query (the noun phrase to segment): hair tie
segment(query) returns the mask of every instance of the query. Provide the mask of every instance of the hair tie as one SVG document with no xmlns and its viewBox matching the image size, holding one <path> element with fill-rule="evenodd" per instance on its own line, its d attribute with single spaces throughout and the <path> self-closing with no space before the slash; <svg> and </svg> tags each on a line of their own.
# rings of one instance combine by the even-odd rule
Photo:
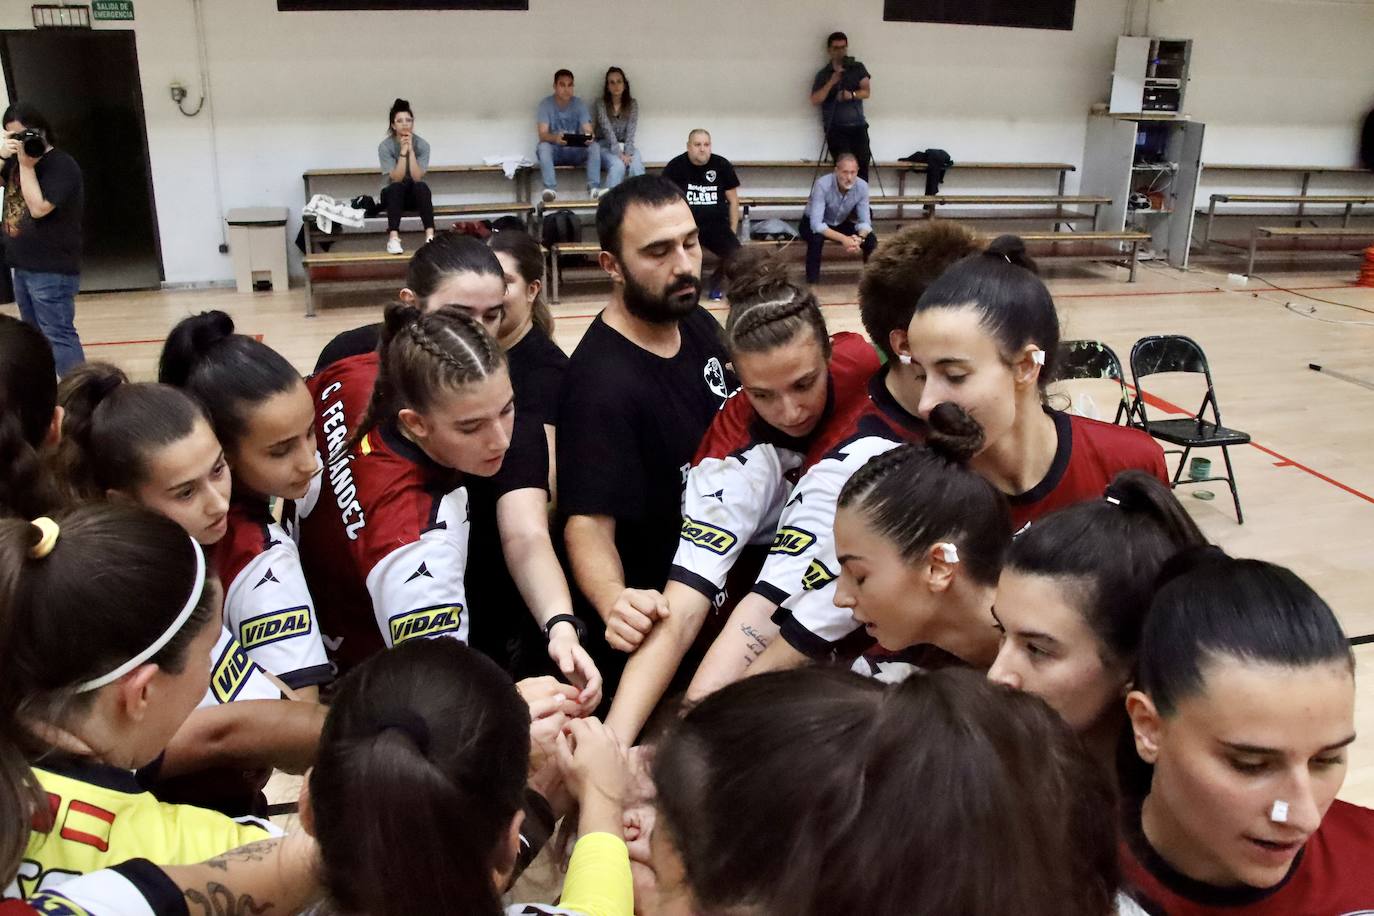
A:
<svg viewBox="0 0 1374 916">
<path fill-rule="evenodd" d="M 29 549 L 29 557 L 36 560 L 45 558 L 52 552 L 59 538 L 60 529 L 57 523 L 51 518 L 44 516 L 32 520 L 30 524 L 39 529 L 41 533 L 40 540 Z"/>
<path fill-rule="evenodd" d="M 430 730 L 424 718 L 411 709 L 396 709 L 382 716 L 376 730 L 377 736 L 393 728 L 403 732 L 417 748 L 421 755 L 428 755 L 430 743 Z"/>
<path fill-rule="evenodd" d="M 1114 483 L 1108 485 L 1104 491 L 1103 497 L 1106 502 L 1127 512 L 1134 512 L 1142 509 L 1144 501 L 1136 491 L 1123 488 Z"/>
</svg>

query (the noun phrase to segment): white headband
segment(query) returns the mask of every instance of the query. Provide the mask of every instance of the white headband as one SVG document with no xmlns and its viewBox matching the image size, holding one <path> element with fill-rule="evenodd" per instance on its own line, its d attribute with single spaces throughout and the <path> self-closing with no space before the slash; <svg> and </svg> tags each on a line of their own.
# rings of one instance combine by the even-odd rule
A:
<svg viewBox="0 0 1374 916">
<path fill-rule="evenodd" d="M 145 649 L 107 674 L 79 684 L 75 689 L 78 694 L 98 689 L 117 680 L 152 657 L 176 636 L 199 604 L 206 578 L 206 567 L 202 548 L 194 539 L 190 539 L 196 560 L 196 573 L 192 589 L 184 607 L 164 632 Z"/>
</svg>

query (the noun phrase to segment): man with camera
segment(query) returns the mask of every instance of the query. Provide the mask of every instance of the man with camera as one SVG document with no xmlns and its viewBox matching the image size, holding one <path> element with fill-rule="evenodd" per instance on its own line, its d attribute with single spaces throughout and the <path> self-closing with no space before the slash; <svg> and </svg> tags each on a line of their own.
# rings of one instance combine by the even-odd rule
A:
<svg viewBox="0 0 1374 916">
<path fill-rule="evenodd" d="M 827 38 L 828 64 L 819 70 L 814 80 L 810 98 L 812 104 L 821 107 L 823 130 L 832 158 L 844 153 L 853 153 L 859 165 L 859 177 L 867 181 L 871 154 L 867 123 L 865 119 L 863 101 L 871 96 L 870 74 L 864 65 L 848 55 L 849 46 L 846 34 L 837 30 Z"/>
<path fill-rule="evenodd" d="M 75 297 L 80 285 L 81 231 L 83 208 L 83 181 L 79 166 L 70 155 L 51 146 L 51 131 L 45 118 L 33 106 L 16 101 L 3 114 L 4 139 L 0 142 L 0 180 L 4 189 L 3 217 L 5 261 L 14 271 L 14 292 L 23 320 L 40 328 L 51 343 L 59 376 L 84 361 L 84 353 L 74 325 Z"/>
</svg>

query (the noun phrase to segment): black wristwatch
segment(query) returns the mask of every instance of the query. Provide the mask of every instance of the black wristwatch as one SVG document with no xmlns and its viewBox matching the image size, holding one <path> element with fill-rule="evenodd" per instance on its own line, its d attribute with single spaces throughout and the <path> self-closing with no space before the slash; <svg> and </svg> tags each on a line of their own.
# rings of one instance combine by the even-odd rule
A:
<svg viewBox="0 0 1374 916">
<path fill-rule="evenodd" d="M 587 630 L 585 623 L 579 618 L 571 614 L 561 614 L 553 616 L 545 625 L 544 628 L 546 639 L 550 637 L 552 628 L 559 623 L 571 623 L 580 642 L 586 638 Z"/>
</svg>

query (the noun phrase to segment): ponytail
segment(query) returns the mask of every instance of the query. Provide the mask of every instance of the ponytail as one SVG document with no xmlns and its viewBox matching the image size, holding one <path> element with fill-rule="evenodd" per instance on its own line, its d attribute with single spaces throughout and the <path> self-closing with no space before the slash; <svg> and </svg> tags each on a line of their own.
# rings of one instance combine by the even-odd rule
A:
<svg viewBox="0 0 1374 916">
<path fill-rule="evenodd" d="M 81 365 L 64 377 L 57 392 L 63 409 L 63 437 L 53 456 L 66 496 L 72 500 L 103 500 L 108 490 L 131 491 L 147 481 L 150 455 L 191 435 L 197 422 L 210 422 L 206 409 L 182 390 L 160 383 L 131 383 L 123 371 L 108 363 L 94 362 Z"/>
<path fill-rule="evenodd" d="M 1048 289 L 1038 275 L 1037 264 L 1027 255 L 1024 241 L 1016 235 L 1003 235 L 994 240 L 983 252 L 964 257 L 937 278 L 917 301 L 914 315 L 936 308 L 972 308 L 979 313 L 981 326 L 997 341 L 1004 355 L 1017 354 L 1029 343 L 1044 351 L 1045 362 L 1038 378 L 1042 392 L 1054 376 L 1059 351 L 1060 329 L 1056 308 Z"/>
<path fill-rule="evenodd" d="M 380 360 L 377 378 L 365 413 L 344 449 L 351 449 L 376 426 L 393 418 L 402 406 L 421 411 L 433 403 L 441 391 L 459 388 L 484 379 L 506 365 L 506 355 L 477 320 L 457 308 L 445 307 L 426 313 L 416 306 L 394 303 L 386 307 L 379 347 Z"/>
<path fill-rule="evenodd" d="M 537 282 L 541 285 L 533 303 L 531 314 L 533 324 L 551 339 L 554 332 L 554 319 L 544 293 L 544 271 L 545 267 L 544 250 L 528 233 L 520 230 L 505 230 L 493 233 L 488 242 L 491 252 L 498 254 L 507 254 L 515 261 L 517 274 L 527 287 L 529 283 Z"/>
<path fill-rule="evenodd" d="M 247 430 L 250 412 L 258 404 L 276 395 L 292 391 L 301 381 L 301 375 L 281 354 L 254 338 L 235 332 L 235 324 L 229 314 L 216 310 L 190 316 L 179 322 L 168 335 L 159 361 L 158 382 L 184 389 L 207 408 L 216 435 L 226 450 L 233 452 Z"/>
<path fill-rule="evenodd" d="M 1008 567 L 1022 573 L 1067 580 L 1073 585 L 1064 590 L 1102 644 L 1104 659 L 1133 669 L 1145 620 L 1162 569 L 1170 558 L 1182 550 L 1207 544 L 1204 536 L 1165 483 L 1138 469 L 1119 472 L 1101 499 L 1074 504 L 1039 519 L 1015 540 L 1007 560 Z"/>
<path fill-rule="evenodd" d="M 871 529 L 893 543 L 906 561 L 914 562 L 938 542 L 953 542 L 961 557 L 961 565 L 978 584 L 996 585 L 1011 538 L 1011 518 L 1004 496 L 986 480 L 963 465 L 967 457 L 905 443 L 870 459 L 849 478 L 840 493 L 837 508 L 851 508 L 863 515 Z"/>
<path fill-rule="evenodd" d="M 729 311 L 725 326 L 726 347 L 731 354 L 768 351 L 791 342 L 798 333 L 810 331 L 827 360 L 832 352 L 829 334 L 816 297 L 810 288 L 792 279 L 786 264 L 775 255 L 747 250 L 734 255 L 727 268 Z"/>
<path fill-rule="evenodd" d="M 23 828 L 35 811 L 35 783 L 26 765 L 52 749 L 32 727 L 33 722 L 64 726 L 91 705 L 98 689 L 122 675 L 120 669 L 139 658 L 174 674 L 184 671 L 190 644 L 211 620 L 219 591 L 204 585 L 204 560 L 199 549 L 179 525 L 151 511 L 134 506 L 95 503 L 63 511 L 39 522 L 16 519 L 0 520 L 0 760 L 0 824 L 0 881 L 12 878 L 27 838 Z"/>
<path fill-rule="evenodd" d="M 415 640 L 374 656 L 343 680 L 329 712 L 309 786 L 325 886 L 339 911 L 385 916 L 438 911 L 499 915 L 501 890 L 491 880 L 492 869 L 503 864 L 509 828 L 522 803 L 529 753 L 529 712 L 509 678 L 492 661 L 453 640 Z"/>
<path fill-rule="evenodd" d="M 32 517 L 54 509 L 59 495 L 39 455 L 52 423 L 57 402 L 57 379 L 54 359 L 50 345 L 40 330 L 11 316 L 0 315 L 0 514 Z"/>
</svg>

